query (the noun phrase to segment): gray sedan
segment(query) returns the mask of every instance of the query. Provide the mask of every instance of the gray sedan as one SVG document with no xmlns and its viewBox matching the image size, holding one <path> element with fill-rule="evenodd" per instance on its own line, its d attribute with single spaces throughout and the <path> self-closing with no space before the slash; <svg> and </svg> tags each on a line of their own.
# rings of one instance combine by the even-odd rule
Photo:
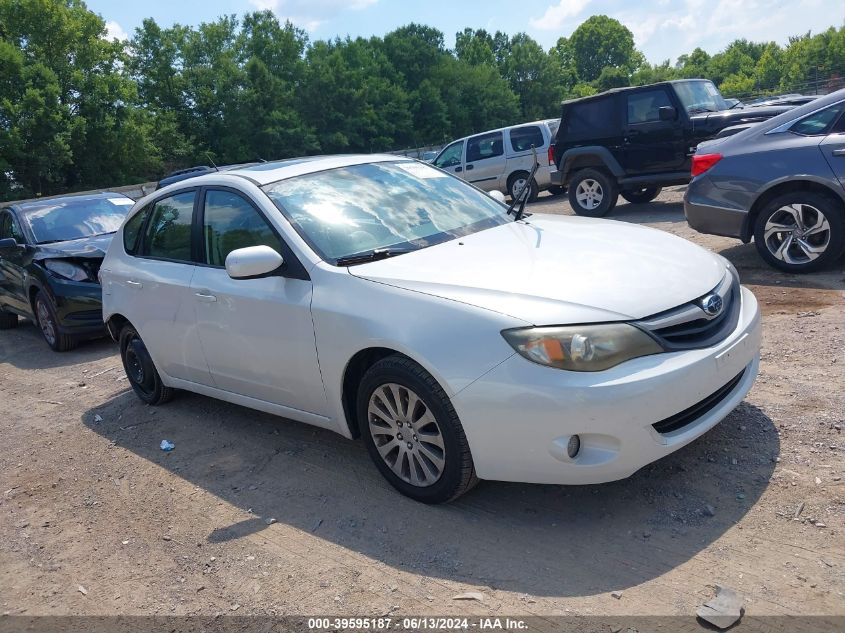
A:
<svg viewBox="0 0 845 633">
<path fill-rule="evenodd" d="M 782 114 L 733 136 L 702 143 L 693 158 L 692 179 L 684 198 L 685 213 L 690 226 L 700 232 L 738 238 L 747 243 L 753 238 L 758 252 L 770 265 L 788 272 L 808 272 L 819 269 L 835 261 L 845 250 L 845 90 L 841 90 Z"/>
</svg>

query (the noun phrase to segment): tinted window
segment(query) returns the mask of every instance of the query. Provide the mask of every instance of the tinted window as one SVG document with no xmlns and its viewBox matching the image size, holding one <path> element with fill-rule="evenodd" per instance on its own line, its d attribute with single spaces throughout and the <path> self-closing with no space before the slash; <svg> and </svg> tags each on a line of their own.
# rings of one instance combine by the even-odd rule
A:
<svg viewBox="0 0 845 633">
<path fill-rule="evenodd" d="M 463 141 L 459 141 L 447 147 L 434 162 L 435 165 L 439 167 L 448 167 L 460 165 L 461 163 L 463 148 Z"/>
<path fill-rule="evenodd" d="M 607 98 L 593 99 L 568 106 L 561 123 L 568 139 L 575 139 L 608 136 L 617 132 L 617 121 L 614 98 Z"/>
<path fill-rule="evenodd" d="M 205 251 L 205 263 L 216 266 L 224 266 L 227 255 L 234 250 L 251 246 L 266 245 L 281 253 L 281 244 L 264 217 L 241 196 L 230 191 L 210 190 L 206 192 L 203 228 Z"/>
<path fill-rule="evenodd" d="M 840 103 L 810 115 L 792 125 L 790 131 L 802 135 L 819 135 L 828 133 L 838 118 L 845 110 L 845 104 Z"/>
<path fill-rule="evenodd" d="M 383 247 L 394 247 L 415 250 L 509 222 L 505 207 L 492 198 L 459 179 L 424 164 L 412 161 L 370 163 L 327 170 L 291 178 L 268 185 L 262 188 L 287 217 L 298 232 L 321 257 L 330 261 L 349 255 Z"/>
<path fill-rule="evenodd" d="M 144 244 L 144 254 L 151 257 L 181 261 L 191 261 L 191 232 L 195 192 L 191 191 L 177 194 L 160 200 L 153 206 Z"/>
<path fill-rule="evenodd" d="M 843 112 L 838 121 L 832 129 L 831 132 L 836 133 L 845 133 L 845 112 Z"/>
<path fill-rule="evenodd" d="M 18 244 L 22 244 L 26 241 L 20 228 L 15 218 L 8 212 L 0 214 L 0 239 L 14 238 Z"/>
<path fill-rule="evenodd" d="M 544 144 L 544 140 L 541 129 L 537 126 L 527 126 L 523 127 L 510 129 L 510 139 L 513 150 L 517 152 L 526 151 L 530 150 L 532 145 L 536 148 L 541 148 Z"/>
<path fill-rule="evenodd" d="M 672 106 L 668 94 L 663 90 L 652 90 L 633 94 L 627 96 L 627 122 L 632 124 L 659 121 L 659 107 Z"/>
<path fill-rule="evenodd" d="M 468 139 L 467 144 L 467 162 L 471 162 L 495 157 L 502 156 L 504 152 L 503 145 L 503 136 L 502 131 L 478 136 Z"/>
<path fill-rule="evenodd" d="M 135 254 L 137 250 L 139 240 L 138 239 L 145 220 L 151 207 L 147 206 L 136 214 L 125 223 L 123 230 L 123 235 L 124 247 L 127 253 L 131 254 Z"/>
</svg>

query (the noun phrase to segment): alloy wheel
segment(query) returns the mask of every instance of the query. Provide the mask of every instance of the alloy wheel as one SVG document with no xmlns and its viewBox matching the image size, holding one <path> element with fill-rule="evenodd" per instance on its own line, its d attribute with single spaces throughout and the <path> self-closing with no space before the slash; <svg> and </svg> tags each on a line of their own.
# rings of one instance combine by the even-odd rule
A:
<svg viewBox="0 0 845 633">
<path fill-rule="evenodd" d="M 523 192 L 528 183 L 527 178 L 521 177 L 514 180 L 512 188 L 513 192 L 514 192 L 512 197 L 515 199 L 519 197 Z"/>
<path fill-rule="evenodd" d="M 795 203 L 778 208 L 769 218 L 764 227 L 764 239 L 766 247 L 774 257 L 788 264 L 805 264 L 816 259 L 824 253 L 830 244 L 831 230 L 827 217 L 817 208 L 809 204 Z"/>
<path fill-rule="evenodd" d="M 36 314 L 39 326 L 45 338 L 49 345 L 54 346 L 56 343 L 56 328 L 46 304 L 42 300 L 38 300 L 36 307 Z"/>
<path fill-rule="evenodd" d="M 445 443 L 438 423 L 428 406 L 414 391 L 402 385 L 390 383 L 379 386 L 373 391 L 368 404 L 368 427 L 379 454 L 396 476 L 415 487 L 428 487 L 438 481 L 443 473 L 445 465 Z"/>
<path fill-rule="evenodd" d="M 604 192 L 600 183 L 593 179 L 588 178 L 581 181 L 576 188 L 576 198 L 578 202 L 584 209 L 593 210 L 599 206 L 604 198 Z"/>
</svg>

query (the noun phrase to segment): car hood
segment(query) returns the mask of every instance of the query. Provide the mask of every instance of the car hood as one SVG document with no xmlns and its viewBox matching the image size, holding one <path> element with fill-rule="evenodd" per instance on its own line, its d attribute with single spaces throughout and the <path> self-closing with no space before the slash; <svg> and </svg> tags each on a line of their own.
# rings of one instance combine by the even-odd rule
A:
<svg viewBox="0 0 845 633">
<path fill-rule="evenodd" d="M 57 258 L 95 258 L 103 259 L 114 235 L 108 234 L 52 243 L 35 245 L 34 259 L 39 260 Z"/>
<path fill-rule="evenodd" d="M 513 222 L 411 253 L 348 268 L 351 274 L 373 281 L 454 300 L 502 313 L 536 325 L 639 319 L 667 310 L 700 297 L 715 287 L 724 276 L 727 267 L 717 256 L 690 242 L 662 231 L 623 222 L 576 217 L 534 214 L 525 222 Z"/>
</svg>

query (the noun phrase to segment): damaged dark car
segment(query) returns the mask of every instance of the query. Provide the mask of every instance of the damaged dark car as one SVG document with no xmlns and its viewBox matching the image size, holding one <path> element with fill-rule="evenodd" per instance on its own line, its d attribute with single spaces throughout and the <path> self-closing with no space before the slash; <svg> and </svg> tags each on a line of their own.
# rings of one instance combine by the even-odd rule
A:
<svg viewBox="0 0 845 633">
<path fill-rule="evenodd" d="M 0 330 L 16 327 L 20 317 L 32 320 L 39 328 L 47 344 L 55 351 L 66 351 L 75 347 L 80 341 L 105 335 L 101 309 L 101 288 L 98 278 L 99 269 L 114 233 L 120 226 L 134 203 L 132 199 L 117 193 L 100 193 L 88 195 L 69 196 L 14 203 L 0 209 Z"/>
</svg>

